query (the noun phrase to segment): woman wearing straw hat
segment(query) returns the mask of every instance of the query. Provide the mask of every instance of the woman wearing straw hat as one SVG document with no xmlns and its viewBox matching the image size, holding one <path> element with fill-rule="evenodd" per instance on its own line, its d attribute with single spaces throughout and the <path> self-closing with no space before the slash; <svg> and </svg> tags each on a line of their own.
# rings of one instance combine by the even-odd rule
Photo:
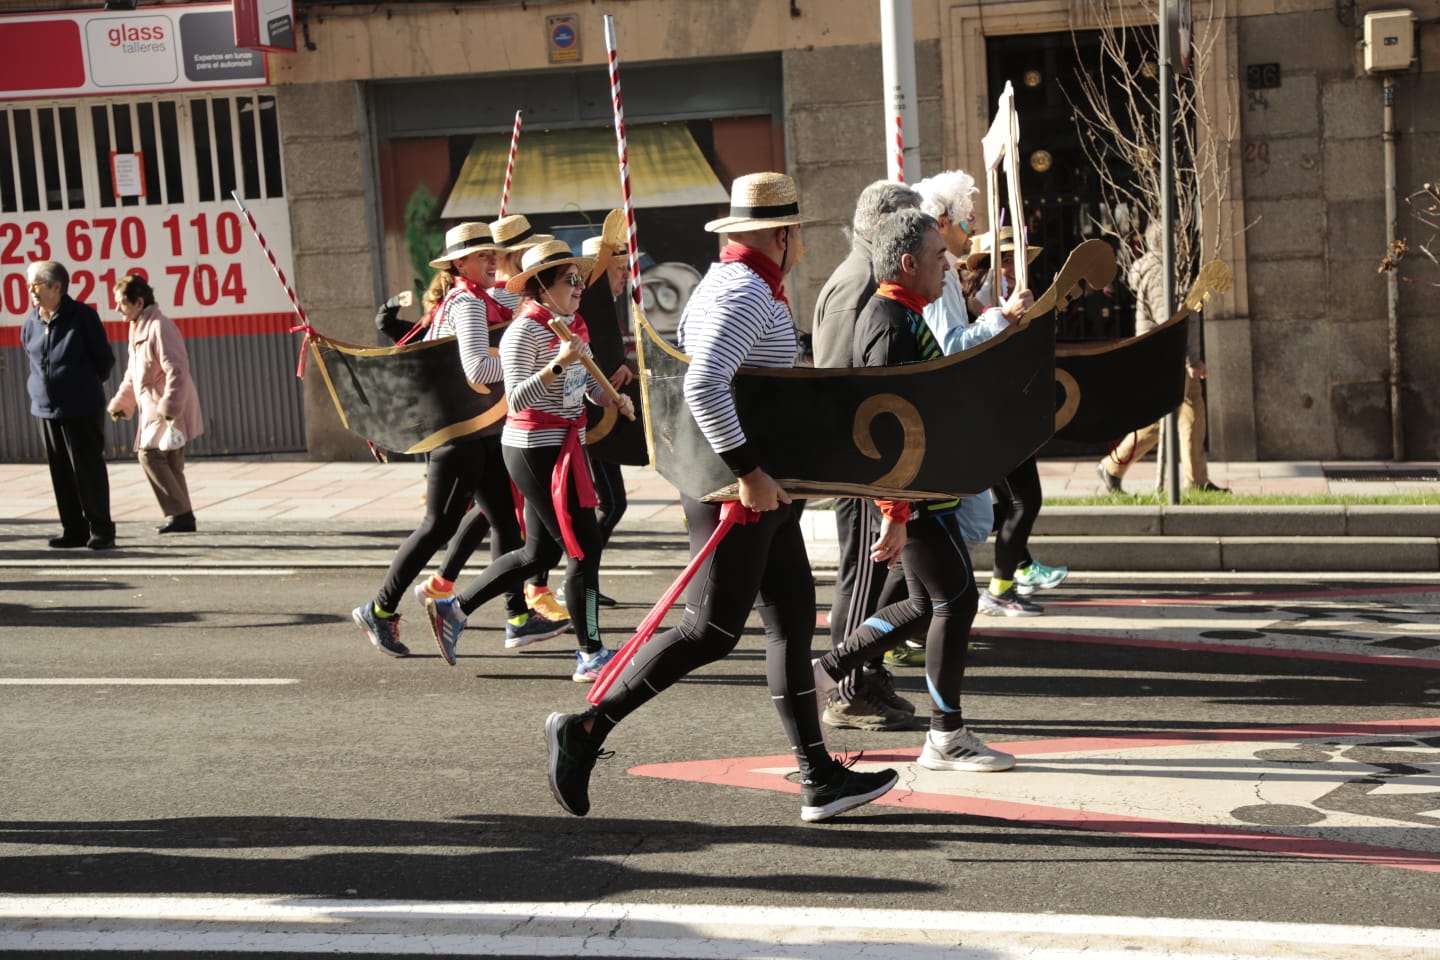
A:
<svg viewBox="0 0 1440 960">
<path fill-rule="evenodd" d="M 1053 589 L 1068 576 L 1068 567 L 1051 567 L 1034 560 L 1028 549 L 1028 540 L 1042 505 L 1042 492 L 1036 457 L 1032 455 L 992 489 L 998 526 L 994 551 L 994 567 L 988 588 L 980 593 L 979 613 L 993 617 L 1026 617 L 1042 615 L 1043 608 L 1027 598 L 1037 589 Z M 967 270 L 985 274 L 975 298 L 987 309 L 997 301 L 996 290 L 1002 283 L 1005 290 L 1014 289 L 1014 242 L 1012 227 L 1002 226 L 999 230 L 1000 271 L 991 270 L 991 233 L 978 235 L 965 262 Z M 1027 244 L 1027 263 L 1033 261 L 1042 248 Z"/>
<path fill-rule="evenodd" d="M 472 499 L 493 525 L 492 539 L 505 551 L 516 549 L 522 542 L 497 438 L 481 431 L 440 446 L 428 454 L 426 512 L 424 519 L 398 550 L 376 597 L 353 610 L 352 617 L 376 648 L 393 657 L 407 656 L 409 650 L 399 639 L 398 605 L 404 592 L 437 550 L 456 533 Z M 492 384 L 504 379 L 499 357 L 491 357 L 488 316 L 498 308 L 485 294 L 495 275 L 495 249 L 487 224 L 467 221 L 447 231 L 445 249 L 431 264 L 452 276 L 451 288 L 436 308 L 425 338 L 457 337 L 464 374 L 471 383 Z M 507 598 L 507 646 L 515 646 L 561 633 L 566 628 L 529 612 L 519 591 Z M 435 587 L 434 581 L 416 589 L 422 601 L 430 596 L 425 587 Z"/>
<path fill-rule="evenodd" d="M 521 272 L 521 262 L 524 252 L 543 242 L 554 240 L 552 235 L 537 233 L 524 214 L 510 214 L 490 223 L 492 238 L 497 247 L 495 283 L 490 292 L 493 297 L 509 311 L 517 310 L 523 299 L 523 294 L 510 291 L 506 286 L 509 279 Z M 524 594 L 529 607 L 551 620 L 558 622 L 569 618 L 568 612 L 548 588 L 549 568 L 536 573 L 524 587 Z M 469 547 L 471 553 L 483 535 L 483 529 Z"/>
<path fill-rule="evenodd" d="M 489 224 L 497 251 L 496 282 L 491 292 L 498 301 L 513 310 L 518 308 L 524 295 L 510 290 L 506 286 L 510 279 L 522 271 L 521 260 L 526 251 L 538 245 L 556 239 L 551 235 L 537 232 L 524 214 L 509 214 Z"/>
<path fill-rule="evenodd" d="M 503 337 L 500 350 L 510 409 L 502 436 L 503 456 L 516 486 L 524 497 L 527 535 L 524 546 L 501 557 L 455 597 L 425 602 L 435 637 L 449 663 L 469 613 L 502 591 L 519 589 L 526 578 L 557 563 L 562 548 L 569 557 L 566 572 L 567 605 L 577 638 L 575 682 L 592 682 L 613 653 L 601 643 L 597 617 L 598 567 L 603 543 L 594 510 L 594 490 L 584 449 L 585 397 L 600 405 L 616 405 L 580 362 L 590 356 L 582 319 L 575 315 L 593 260 L 575 256 L 564 241 L 548 240 L 525 252 L 521 272 L 507 281 L 507 289 L 527 296 L 516 319 Z M 562 340 L 549 324 L 556 320 L 573 327 L 576 336 Z M 630 398 L 622 397 L 618 406 L 625 415 L 634 415 Z"/>
<path fill-rule="evenodd" d="M 690 672 L 727 655 L 735 646 L 758 595 L 767 635 L 766 658 L 769 689 L 802 773 L 802 820 L 822 820 L 874 800 L 892 788 L 898 778 L 894 771 L 861 772 L 838 763 L 827 751 L 815 707 L 815 680 L 809 657 L 815 626 L 815 592 L 796 505 L 758 461 L 739 421 L 729 386 L 739 367 L 792 367 L 798 352 L 797 334 L 783 289 L 784 276 L 800 257 L 799 225 L 812 221 L 801 215 L 793 180 L 779 173 L 761 173 L 739 177 L 732 186 L 730 215 L 705 225 L 707 230 L 727 236 L 720 258 L 692 294 L 681 319 L 678 336 L 691 361 L 684 382 L 684 397 L 707 440 L 736 476 L 740 502 L 750 512 L 706 556 L 703 546 L 721 522 L 722 506 L 682 497 L 694 557 L 702 563 L 692 582 L 681 623 L 641 646 L 597 704 L 583 714 L 551 714 L 546 723 L 549 777 L 554 795 L 567 812 L 583 816 L 589 811 L 589 777 L 607 735 L 628 715 Z"/>
</svg>

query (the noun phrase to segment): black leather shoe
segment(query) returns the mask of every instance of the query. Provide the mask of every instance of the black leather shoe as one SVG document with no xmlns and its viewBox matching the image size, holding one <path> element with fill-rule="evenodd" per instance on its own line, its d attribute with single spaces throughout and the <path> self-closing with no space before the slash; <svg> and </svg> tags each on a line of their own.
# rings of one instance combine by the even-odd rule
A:
<svg viewBox="0 0 1440 960">
<path fill-rule="evenodd" d="M 1121 478 L 1113 475 L 1106 469 L 1103 462 L 1097 464 L 1097 471 L 1104 485 L 1107 494 L 1113 494 L 1122 493 L 1122 482 Z"/>
<path fill-rule="evenodd" d="M 1228 494 L 1232 492 L 1229 488 L 1223 487 L 1215 484 L 1212 482 L 1208 481 L 1195 489 L 1205 492 L 1223 493 Z"/>
<path fill-rule="evenodd" d="M 48 545 L 52 548 L 75 548 L 85 546 L 89 538 L 85 535 L 72 535 L 66 534 L 61 536 L 48 539 Z"/>
<path fill-rule="evenodd" d="M 99 550 L 112 549 L 117 545 L 114 536 L 94 535 L 89 538 L 86 546 L 92 550 Z"/>
<path fill-rule="evenodd" d="M 178 533 L 188 533 L 196 531 L 196 521 L 193 513 L 188 513 L 169 518 L 166 523 L 159 525 L 155 528 L 156 532 L 161 534 Z"/>
</svg>

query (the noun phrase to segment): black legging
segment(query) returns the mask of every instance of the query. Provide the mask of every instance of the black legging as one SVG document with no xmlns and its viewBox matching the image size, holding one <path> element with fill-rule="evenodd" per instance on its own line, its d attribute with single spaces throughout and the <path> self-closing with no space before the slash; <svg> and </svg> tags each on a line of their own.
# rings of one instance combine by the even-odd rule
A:
<svg viewBox="0 0 1440 960">
<path fill-rule="evenodd" d="M 923 629 L 926 633 L 926 678 L 932 701 L 931 730 L 954 731 L 964 726 L 960 700 L 970 630 L 977 611 L 978 596 L 968 551 L 960 532 L 957 514 L 953 512 L 939 515 L 920 515 L 907 524 L 907 539 L 902 556 L 910 596 L 877 611 L 838 648 L 824 655 L 819 662 L 833 676 L 841 676 Z"/>
<path fill-rule="evenodd" d="M 485 445 L 486 459 L 482 477 L 484 492 L 483 502 L 494 507 L 493 515 L 477 497 L 475 508 L 466 513 L 455 536 L 451 538 L 439 571 L 439 577 L 453 582 L 459 579 L 464 566 L 489 533 L 491 563 L 507 553 L 523 546 L 524 539 L 515 510 L 509 475 L 505 465 L 498 436 L 480 438 L 476 442 Z M 528 609 L 523 592 L 511 591 L 505 594 L 507 616 L 514 617 L 526 613 Z"/>
<path fill-rule="evenodd" d="M 1032 456 L 1006 476 L 1005 480 L 992 488 L 998 524 L 994 550 L 993 577 L 1000 580 L 1013 580 L 1016 569 L 1033 561 L 1027 547 L 1030 535 L 1041 508 L 1042 492 L 1036 459 Z"/>
<path fill-rule="evenodd" d="M 606 461 L 591 458 L 590 463 L 598 501 L 597 510 L 603 545 L 608 545 L 611 535 L 626 511 L 628 503 L 620 465 Z M 537 585 L 548 585 L 550 571 L 546 568 L 531 579 Z"/>
<path fill-rule="evenodd" d="M 529 448 L 501 446 L 509 474 L 525 500 L 526 539 L 523 546 L 500 557 L 455 597 L 466 615 L 502 592 L 521 590 L 526 579 L 555 565 L 563 554 L 560 525 L 551 497 L 551 477 L 561 449 L 560 445 Z M 593 507 L 580 507 L 573 474 L 567 487 L 568 509 L 583 559 L 569 558 L 566 571 L 566 606 L 574 626 L 579 648 L 591 654 L 602 647 L 598 624 L 598 572 L 603 543 Z M 588 469 L 583 461 L 575 468 Z"/>
<path fill-rule="evenodd" d="M 591 467 L 598 500 L 597 513 L 603 541 L 606 545 L 627 509 L 628 502 L 622 473 L 621 465 L 601 460 L 591 460 Z"/>
<path fill-rule="evenodd" d="M 472 498 L 487 515 L 495 516 L 500 509 L 512 510 L 508 485 L 504 491 L 504 499 L 497 503 L 499 487 L 491 480 L 494 472 L 487 469 L 487 445 L 482 438 L 472 438 L 439 447 L 428 455 L 426 514 L 420 524 L 397 551 L 375 600 L 377 606 L 388 613 L 396 610 L 404 592 L 434 555 L 456 532 Z"/>
<path fill-rule="evenodd" d="M 593 734 L 602 739 L 629 714 L 692 671 L 726 656 L 735 648 L 758 594 L 763 619 L 767 622 L 766 662 L 768 687 L 803 777 L 828 777 L 835 763 L 826 750 L 815 706 L 810 646 L 815 630 L 814 585 L 797 514 L 791 505 L 760 514 L 756 522 L 734 527 L 701 566 L 687 592 L 685 613 L 680 623 L 642 646 L 599 704 L 586 713 L 595 719 Z M 721 506 L 681 496 L 693 556 L 719 524 Z"/>
</svg>

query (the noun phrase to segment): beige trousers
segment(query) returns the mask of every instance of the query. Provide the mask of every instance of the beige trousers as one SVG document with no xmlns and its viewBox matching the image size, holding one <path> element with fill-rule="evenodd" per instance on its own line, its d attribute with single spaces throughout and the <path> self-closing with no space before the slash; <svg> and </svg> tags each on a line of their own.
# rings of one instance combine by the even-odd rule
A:
<svg viewBox="0 0 1440 960">
<path fill-rule="evenodd" d="M 183 448 L 170 451 L 163 451 L 156 448 L 143 448 L 137 451 L 141 467 L 154 492 L 160 507 L 166 517 L 173 517 L 193 512 L 184 473 L 184 455 Z"/>
<path fill-rule="evenodd" d="M 1184 401 L 1178 411 L 1178 428 L 1181 457 L 1182 482 L 1185 487 L 1203 486 L 1209 481 L 1205 445 L 1207 423 L 1202 380 L 1187 377 Z M 1158 443 L 1162 422 L 1156 422 L 1127 435 L 1121 442 L 1102 462 L 1105 470 L 1113 476 L 1123 477 L 1132 463 L 1145 457 Z"/>
</svg>

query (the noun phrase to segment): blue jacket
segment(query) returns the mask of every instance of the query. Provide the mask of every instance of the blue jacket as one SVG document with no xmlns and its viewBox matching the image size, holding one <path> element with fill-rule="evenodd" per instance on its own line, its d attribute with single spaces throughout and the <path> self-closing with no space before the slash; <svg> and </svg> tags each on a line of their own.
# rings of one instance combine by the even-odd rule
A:
<svg viewBox="0 0 1440 960">
<path fill-rule="evenodd" d="M 22 326 L 22 342 L 29 361 L 28 386 L 32 416 L 44 419 L 71 418 L 102 415 L 106 409 L 105 383 L 116 361 L 96 310 L 74 300 L 66 294 L 48 325 L 40 319 L 38 308 L 34 308 L 25 316 Z"/>
</svg>

